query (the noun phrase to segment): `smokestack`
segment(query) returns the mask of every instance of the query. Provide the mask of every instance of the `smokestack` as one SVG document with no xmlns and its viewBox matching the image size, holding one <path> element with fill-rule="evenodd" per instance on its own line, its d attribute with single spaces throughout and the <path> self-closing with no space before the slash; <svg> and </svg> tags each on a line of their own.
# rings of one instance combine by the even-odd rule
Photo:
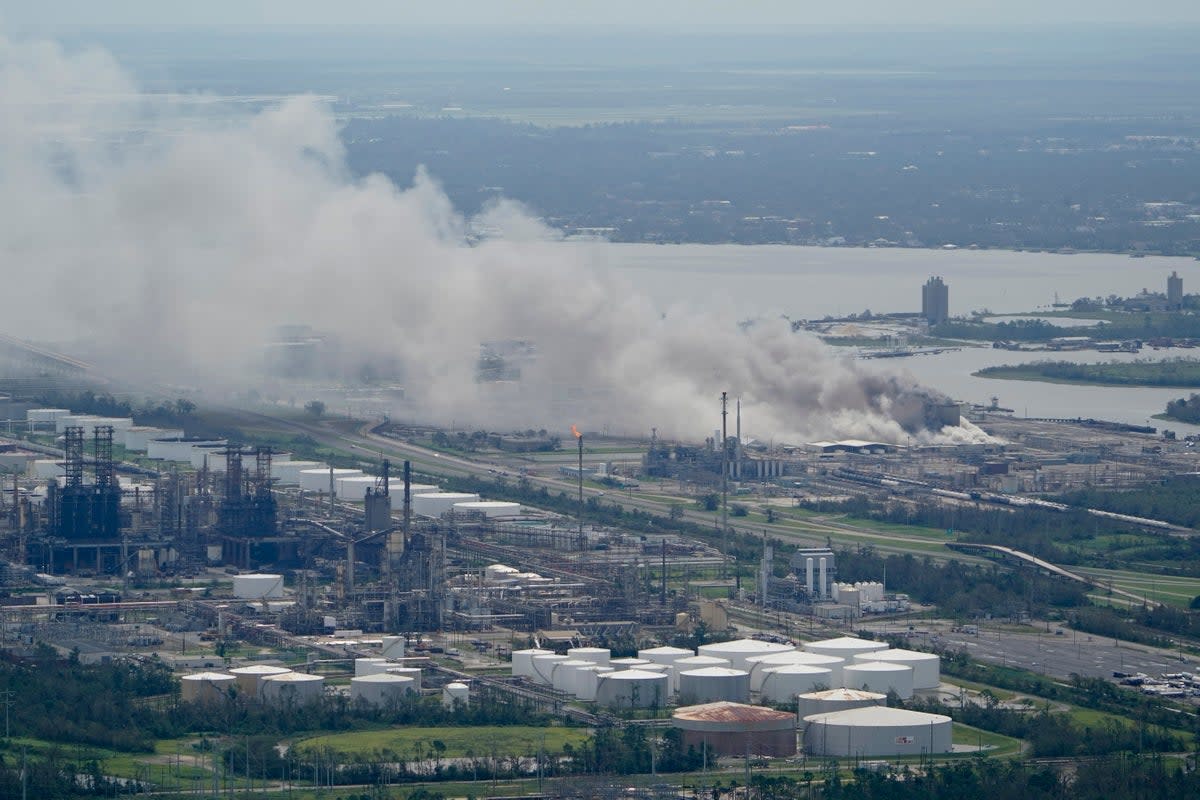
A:
<svg viewBox="0 0 1200 800">
<path fill-rule="evenodd" d="M 584 499 L 583 476 L 583 435 L 575 425 L 571 425 L 571 430 L 577 440 L 578 448 L 578 471 L 579 529 L 578 534 L 579 540 L 578 545 L 580 550 L 585 549 L 584 525 Z"/>
<path fill-rule="evenodd" d="M 742 445 L 741 415 L 740 408 L 740 398 L 738 398 L 736 404 L 736 431 L 737 447 L 735 460 L 739 465 L 743 458 Z"/>
<path fill-rule="evenodd" d="M 828 590 L 827 581 L 827 561 L 825 557 L 821 557 L 819 560 L 819 594 L 822 599 L 826 599 Z"/>
<path fill-rule="evenodd" d="M 806 579 L 806 589 L 810 599 L 814 594 L 814 559 L 811 557 L 807 557 L 805 561 Z"/>
</svg>

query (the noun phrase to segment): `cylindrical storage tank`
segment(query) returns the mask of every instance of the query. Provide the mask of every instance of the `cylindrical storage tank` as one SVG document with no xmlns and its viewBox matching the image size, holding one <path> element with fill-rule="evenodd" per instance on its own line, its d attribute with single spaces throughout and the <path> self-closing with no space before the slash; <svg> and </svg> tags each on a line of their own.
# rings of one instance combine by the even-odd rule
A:
<svg viewBox="0 0 1200 800">
<path fill-rule="evenodd" d="M 184 462 L 190 463 L 193 446 L 205 444 L 216 446 L 228 444 L 224 440 L 220 440 L 180 437 L 167 438 L 150 440 L 147 445 L 147 457 L 153 459 Z"/>
<path fill-rule="evenodd" d="M 716 667 L 731 667 L 729 660 L 710 656 L 688 656 L 677 660 L 671 665 L 670 680 L 670 686 L 672 693 L 677 693 L 679 689 L 679 674 L 684 671 Z"/>
<path fill-rule="evenodd" d="M 301 490 L 328 494 L 330 490 L 330 476 L 332 472 L 336 492 L 336 481 L 341 478 L 363 475 L 362 470 L 343 468 L 328 468 L 326 469 L 304 469 L 299 471 L 299 485 Z"/>
<path fill-rule="evenodd" d="M 354 667 L 355 669 L 355 676 L 361 676 L 384 673 L 388 668 L 400 665 L 386 658 L 378 657 L 361 657 L 355 659 Z"/>
<path fill-rule="evenodd" d="M 695 652 L 689 649 L 667 646 L 643 649 L 638 651 L 638 658 L 657 664 L 673 665 L 681 659 L 695 657 Z"/>
<path fill-rule="evenodd" d="M 191 448 L 188 459 L 191 466 L 196 469 L 206 468 L 213 472 L 225 472 L 226 468 L 228 446 L 223 444 L 197 444 Z"/>
<path fill-rule="evenodd" d="M 233 595 L 240 599 L 250 599 L 254 600 L 280 598 L 284 596 L 283 576 L 278 574 L 258 573 L 254 574 L 235 575 L 233 579 Z"/>
<path fill-rule="evenodd" d="M 787 664 L 764 668 L 761 690 L 761 699 L 763 703 L 784 704 L 791 703 L 797 695 L 824 689 L 831 688 L 831 670 L 827 668 L 797 664 Z"/>
<path fill-rule="evenodd" d="M 202 672 L 181 677 L 181 699 L 186 702 L 213 702 L 228 699 L 228 691 L 235 683 L 235 676 L 227 674 L 212 672 Z"/>
<path fill-rule="evenodd" d="M 480 500 L 455 503 L 452 510 L 457 513 L 481 513 L 486 519 L 501 518 L 519 516 L 522 510 L 520 503 L 505 501 L 486 501 Z"/>
<path fill-rule="evenodd" d="M 124 438 L 123 443 L 126 450 L 134 452 L 147 452 L 149 448 L 149 442 L 154 439 L 181 438 L 185 433 L 181 430 L 170 430 L 146 426 L 133 426 L 124 431 Z"/>
<path fill-rule="evenodd" d="M 443 689 L 442 700 L 443 704 L 446 708 L 465 707 L 469 705 L 470 691 L 467 684 L 460 682 L 453 682 L 446 685 Z"/>
<path fill-rule="evenodd" d="M 744 670 L 748 668 L 747 659 L 752 657 L 792 651 L 794 647 L 789 645 L 752 639 L 735 640 L 699 646 L 697 650 L 699 655 L 723 658 L 728 659 L 734 668 Z"/>
<path fill-rule="evenodd" d="M 230 670 L 230 674 L 235 677 L 239 690 L 244 697 L 251 698 L 259 697 L 261 693 L 261 684 L 263 679 L 271 676 L 285 674 L 293 670 L 282 667 L 261 664 L 241 667 Z"/>
<path fill-rule="evenodd" d="M 551 654 L 547 655 L 537 655 L 532 657 L 532 673 L 530 676 L 535 682 L 547 685 L 552 685 L 553 668 L 555 664 L 569 659 L 564 655 Z"/>
<path fill-rule="evenodd" d="M 843 684 L 846 688 L 859 689 L 886 694 L 893 690 L 901 699 L 910 699 L 913 694 L 913 670 L 908 666 L 883 662 L 867 662 L 863 663 L 848 664 L 843 667 Z"/>
<path fill-rule="evenodd" d="M 748 703 L 750 695 L 750 675 L 745 670 L 723 667 L 710 667 L 694 670 L 680 672 L 678 687 L 679 702 L 685 704 L 698 704 L 722 701 L 741 703 Z"/>
<path fill-rule="evenodd" d="M 747 659 L 751 678 L 751 691 L 761 691 L 765 670 L 773 667 L 794 664 L 830 669 L 830 682 L 826 688 L 841 686 L 841 670 L 846 661 L 837 657 L 799 651 L 792 651 Z"/>
<path fill-rule="evenodd" d="M 399 702 L 405 695 L 416 691 L 415 682 L 409 677 L 387 673 L 379 673 L 354 677 L 350 679 L 351 702 L 362 701 L 373 706 L 385 706 Z"/>
<path fill-rule="evenodd" d="M 803 643 L 803 651 L 834 656 L 842 658 L 848 662 L 852 662 L 855 654 L 880 651 L 890 648 L 886 642 L 879 642 L 853 637 L 840 637 L 832 639 Z"/>
<path fill-rule="evenodd" d="M 886 704 L 886 694 L 846 688 L 838 688 L 825 691 L 812 692 L 799 695 L 797 699 L 798 716 L 802 719 L 812 715 L 872 706 L 882 706 Z"/>
<path fill-rule="evenodd" d="M 614 672 L 613 668 L 605 666 L 591 665 L 592 666 L 578 668 L 575 675 L 576 683 L 575 697 L 583 701 L 595 701 L 601 676 Z"/>
<path fill-rule="evenodd" d="M 807 752 L 815 756 L 856 757 L 927 755 L 949 752 L 952 747 L 952 719 L 947 716 L 886 707 L 865 707 L 844 711 L 813 715 L 805 718 L 804 744 Z"/>
<path fill-rule="evenodd" d="M 528 649 L 518 650 L 512 652 L 511 664 L 511 674 L 515 677 L 533 677 L 532 658 L 541 655 L 552 655 L 553 651 L 537 648 L 532 648 Z"/>
<path fill-rule="evenodd" d="M 390 659 L 398 659 L 405 657 L 406 639 L 402 636 L 386 635 L 382 637 L 382 649 L 381 654 L 383 658 Z"/>
<path fill-rule="evenodd" d="M 611 661 L 611 651 L 607 648 L 582 647 L 568 649 L 567 654 L 569 658 L 587 661 L 597 665 L 609 666 Z"/>
<path fill-rule="evenodd" d="M 862 663 L 874 661 L 898 664 L 910 667 L 913 671 L 913 688 L 917 690 L 937 688 L 940 684 L 940 658 L 935 654 L 897 648 L 856 655 L 855 662 Z"/>
<path fill-rule="evenodd" d="M 294 704 L 301 705 L 319 700 L 323 693 L 324 680 L 322 676 L 303 673 L 291 672 L 264 678 L 261 685 L 261 694 L 265 702 Z"/>
<path fill-rule="evenodd" d="M 782 712 L 757 706 L 725 702 L 719 702 L 678 708 L 672 716 L 673 726 L 681 731 L 683 747 L 714 756 L 744 757 L 748 755 L 775 757 L 788 757 L 796 755 L 795 717 L 789 712 Z"/>
<path fill-rule="evenodd" d="M 665 706 L 668 700 L 668 677 L 664 674 L 631 669 L 611 672 L 600 676 L 596 693 L 596 703 L 613 708 L 647 708 Z"/>
<path fill-rule="evenodd" d="M 415 494 L 411 497 L 412 511 L 416 514 L 428 517 L 438 518 L 451 511 L 456 503 L 471 502 L 476 502 L 480 500 L 479 494 L 449 492 L 434 492 L 430 493 Z"/>
<path fill-rule="evenodd" d="M 293 486 L 300 484 L 300 471 L 309 470 L 328 469 L 327 465 L 322 462 L 299 460 L 301 461 L 272 462 L 272 477 L 281 485 Z"/>
<path fill-rule="evenodd" d="M 408 678 L 414 681 L 414 690 L 420 690 L 423 684 L 422 679 L 422 670 L 417 667 L 410 667 L 395 665 L 389 665 L 385 670 L 383 674 L 390 674 Z"/>
<path fill-rule="evenodd" d="M 364 475 L 359 475 L 340 478 L 336 479 L 335 491 L 340 499 L 348 501 L 359 502 L 364 501 L 368 489 L 382 488 L 382 478 L 378 476 Z M 393 509 L 397 509 L 402 503 L 403 479 L 392 475 L 388 482 L 388 492 L 392 498 Z"/>
<path fill-rule="evenodd" d="M 582 659 L 569 658 L 564 661 L 556 662 L 553 666 L 551 685 L 556 690 L 574 695 L 576 691 L 576 673 L 579 668 L 597 666 L 593 663 Z"/>
<path fill-rule="evenodd" d="M 619 670 L 634 669 L 644 666 L 651 663 L 642 659 L 630 657 L 623 657 L 609 660 L 609 665 Z"/>
</svg>

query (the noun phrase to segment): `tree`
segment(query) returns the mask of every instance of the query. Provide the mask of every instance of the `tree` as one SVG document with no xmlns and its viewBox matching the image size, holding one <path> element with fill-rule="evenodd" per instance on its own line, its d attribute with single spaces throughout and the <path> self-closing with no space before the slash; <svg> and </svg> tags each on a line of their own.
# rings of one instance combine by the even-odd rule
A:
<svg viewBox="0 0 1200 800">
<path fill-rule="evenodd" d="M 702 496 L 699 501 L 703 509 L 710 512 L 716 511 L 720 506 L 720 496 L 715 492 L 713 493 L 708 493 Z"/>
<path fill-rule="evenodd" d="M 326 404 L 322 401 L 314 399 L 305 404 L 304 408 L 306 412 L 315 418 L 323 416 L 326 410 Z"/>
</svg>

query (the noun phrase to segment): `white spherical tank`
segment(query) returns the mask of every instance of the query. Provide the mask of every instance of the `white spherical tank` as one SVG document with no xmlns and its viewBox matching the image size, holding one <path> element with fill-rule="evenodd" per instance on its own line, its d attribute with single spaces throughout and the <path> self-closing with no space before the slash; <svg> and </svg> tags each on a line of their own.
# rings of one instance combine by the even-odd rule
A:
<svg viewBox="0 0 1200 800">
<path fill-rule="evenodd" d="M 442 701 L 444 707 L 452 709 L 458 707 L 465 707 L 469 705 L 470 695 L 470 690 L 467 684 L 460 682 L 450 682 L 443 688 Z"/>
<path fill-rule="evenodd" d="M 532 648 L 528 649 L 518 650 L 512 652 L 511 663 L 511 674 L 515 677 L 533 677 L 532 658 L 541 655 L 552 655 L 553 651 L 537 648 Z"/>
<path fill-rule="evenodd" d="M 374 706 L 385 706 L 399 702 L 405 695 L 416 691 L 413 678 L 387 673 L 378 673 L 350 678 L 351 702 L 361 701 Z"/>
<path fill-rule="evenodd" d="M 694 657 L 696 653 L 689 649 L 667 646 L 658 647 L 639 650 L 637 658 L 658 664 L 673 665 L 680 659 Z"/>
<path fill-rule="evenodd" d="M 398 675 L 413 680 L 415 689 L 419 690 L 423 687 L 422 670 L 416 667 L 411 667 L 393 664 L 389 666 L 384 670 L 384 674 Z"/>
<path fill-rule="evenodd" d="M 910 667 L 913 671 L 913 686 L 914 690 L 935 689 L 940 685 L 940 658 L 935 654 L 897 648 L 855 655 L 855 662 L 862 663 L 875 661 L 899 664 Z"/>
<path fill-rule="evenodd" d="M 331 474 L 335 493 L 337 479 L 363 475 L 362 471 L 357 469 L 341 468 L 327 468 L 325 469 L 303 469 L 299 471 L 299 485 L 301 490 L 327 494 L 330 492 Z"/>
<path fill-rule="evenodd" d="M 611 651 L 607 648 L 582 647 L 568 649 L 567 654 L 569 658 L 587 661 L 597 665 L 609 666 L 611 661 Z"/>
<path fill-rule="evenodd" d="M 235 677 L 239 691 L 247 698 L 258 698 L 261 693 L 261 683 L 264 678 L 275 675 L 285 674 L 293 670 L 282 667 L 270 665 L 259 664 L 240 667 L 230 670 L 230 674 Z"/>
<path fill-rule="evenodd" d="M 302 461 L 272 462 L 272 477 L 281 485 L 294 486 L 300 483 L 300 472 L 306 470 L 312 470 L 327 469 L 329 466 L 320 461 Z"/>
<path fill-rule="evenodd" d="M 596 692 L 596 700 L 599 704 L 615 708 L 645 708 L 665 706 L 668 700 L 668 677 L 664 674 L 631 669 L 611 672 L 600 676 Z"/>
<path fill-rule="evenodd" d="M 723 701 L 742 703 L 748 703 L 750 695 L 750 675 L 744 670 L 725 667 L 711 667 L 694 670 L 679 672 L 678 693 L 680 704 L 692 705 Z"/>
<path fill-rule="evenodd" d="M 841 686 L 841 669 L 846 661 L 837 657 L 799 651 L 791 651 L 764 656 L 755 657 L 748 659 L 748 669 L 751 674 L 751 691 L 761 691 L 765 670 L 774 667 L 792 664 L 797 664 L 828 669 L 831 673 L 829 687 Z"/>
<path fill-rule="evenodd" d="M 715 667 L 732 667 L 728 659 L 700 655 L 684 657 L 676 660 L 671 666 L 670 677 L 670 685 L 672 693 L 679 693 L 679 674 L 685 671 Z"/>
<path fill-rule="evenodd" d="M 760 697 L 763 703 L 786 704 L 791 703 L 798 695 L 824 689 L 831 688 L 831 670 L 827 668 L 797 664 L 790 664 L 765 668 Z"/>
<path fill-rule="evenodd" d="M 212 672 L 202 672 L 181 677 L 181 699 L 186 702 L 214 702 L 227 699 L 229 689 L 235 685 L 235 676 L 227 674 Z"/>
<path fill-rule="evenodd" d="M 844 659 L 848 662 L 852 661 L 854 656 L 859 653 L 874 652 L 888 649 L 889 645 L 885 642 L 879 642 L 853 637 L 841 637 L 832 639 L 803 643 L 803 649 L 807 652 L 836 656 Z"/>
<path fill-rule="evenodd" d="M 575 675 L 576 685 L 575 695 L 577 699 L 585 701 L 595 701 L 601 676 L 614 672 L 613 668 L 607 666 L 591 665 L 591 666 L 578 668 Z"/>
<path fill-rule="evenodd" d="M 551 681 L 552 687 L 556 690 L 574 695 L 576 691 L 576 673 L 579 668 L 597 666 L 593 663 L 582 659 L 575 659 L 568 656 L 567 660 L 556 662 L 553 666 Z"/>
<path fill-rule="evenodd" d="M 233 593 L 236 598 L 254 600 L 282 598 L 284 594 L 283 575 L 266 573 L 252 573 L 254 574 L 234 575 L 233 580 Z"/>
<path fill-rule="evenodd" d="M 519 516 L 522 510 L 520 503 L 505 501 L 486 501 L 480 500 L 455 503 L 452 510 L 457 513 L 476 513 L 481 514 L 488 519 L 512 517 Z"/>
<path fill-rule="evenodd" d="M 535 682 L 545 685 L 552 685 L 553 669 L 555 664 L 561 661 L 570 660 L 564 655 L 551 654 L 547 655 L 536 655 L 531 659 L 532 667 L 532 672 L 530 676 Z"/>
<path fill-rule="evenodd" d="M 700 645 L 697 650 L 699 655 L 723 658 L 728 659 L 733 667 L 737 669 L 747 669 L 747 659 L 752 657 L 792 651 L 794 647 L 789 645 L 752 639 L 741 639 L 711 644 Z"/>
<path fill-rule="evenodd" d="M 284 674 L 265 677 L 261 685 L 261 694 L 265 702 L 302 705 L 319 700 L 323 693 L 324 680 L 323 676 L 292 672 Z"/>
<path fill-rule="evenodd" d="M 805 718 L 804 742 L 806 751 L 811 755 L 821 756 L 854 757 L 925 755 L 949 752 L 952 747 L 952 722 L 949 716 L 882 707 L 866 707 L 844 711 L 812 715 Z"/>
<path fill-rule="evenodd" d="M 411 497 L 412 511 L 419 516 L 438 518 L 451 511 L 456 503 L 475 502 L 480 500 L 479 494 L 469 493 L 442 492 L 433 492 L 429 493 L 415 494 Z"/>
<path fill-rule="evenodd" d="M 901 699 L 911 698 L 913 694 L 913 670 L 908 666 L 883 662 L 867 662 L 865 663 L 847 664 L 843 669 L 843 684 L 846 688 L 859 689 L 886 694 L 893 690 Z"/>
<path fill-rule="evenodd" d="M 802 719 L 811 715 L 871 706 L 882 706 L 886 704 L 886 694 L 846 688 L 837 688 L 824 691 L 811 692 L 799 695 L 797 699 L 798 716 Z"/>
</svg>

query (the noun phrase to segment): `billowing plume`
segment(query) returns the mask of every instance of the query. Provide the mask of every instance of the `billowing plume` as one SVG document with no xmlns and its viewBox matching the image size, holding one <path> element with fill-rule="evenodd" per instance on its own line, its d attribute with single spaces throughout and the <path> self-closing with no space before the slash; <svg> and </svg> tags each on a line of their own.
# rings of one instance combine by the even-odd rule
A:
<svg viewBox="0 0 1200 800">
<path fill-rule="evenodd" d="M 926 439 L 921 408 L 929 393 L 900 377 L 870 375 L 782 321 L 743 326 L 717 312 L 659 308 L 604 272 L 515 203 L 499 202 L 475 220 L 462 219 L 432 178 L 420 172 L 406 189 L 378 175 L 357 180 L 348 173 L 335 119 L 320 103 L 300 96 L 256 115 L 199 121 L 166 100 L 140 94 L 111 58 L 99 51 L 68 55 L 52 44 L 0 41 L 0 251 L 13 293 L 4 327 L 15 336 L 91 342 L 97 360 L 140 379 L 225 389 L 261 385 L 262 346 L 280 324 L 303 323 L 336 335 L 342 357 L 356 363 L 400 364 L 411 418 L 490 427 L 592 428 L 701 438 L 717 427 L 719 392 L 741 397 L 748 434 L 779 441 L 811 436 L 850 436 L 897 441 L 914 432 Z M 477 382 L 481 342 L 519 339 L 534 347 L 517 384 Z M 476 242 L 471 230 L 495 234 Z"/>
</svg>

